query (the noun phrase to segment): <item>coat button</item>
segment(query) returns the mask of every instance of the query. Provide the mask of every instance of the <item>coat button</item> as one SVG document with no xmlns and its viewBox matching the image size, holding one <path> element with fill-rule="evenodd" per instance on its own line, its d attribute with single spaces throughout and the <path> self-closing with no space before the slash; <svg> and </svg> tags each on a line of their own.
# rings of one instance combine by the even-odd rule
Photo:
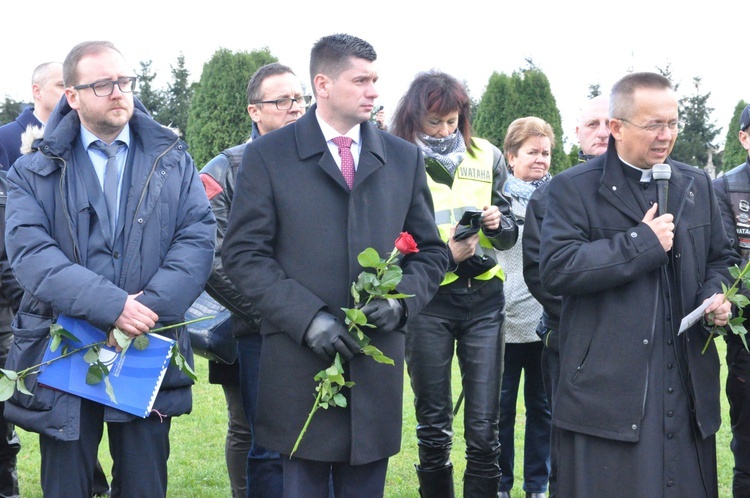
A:
<svg viewBox="0 0 750 498">
<path fill-rule="evenodd" d="M 635 238 L 639 235 L 635 232 L 631 232 L 630 234 L 631 238 Z"/>
<path fill-rule="evenodd" d="M 612 186 L 612 190 L 615 191 L 617 190 L 617 187 L 616 186 Z"/>
<path fill-rule="evenodd" d="M 140 224 L 143 224 L 144 222 L 143 218 L 140 218 L 136 221 Z"/>
<path fill-rule="evenodd" d="M 647 345 L 649 341 L 647 340 L 649 339 L 644 339 L 643 342 L 644 345 Z"/>
<path fill-rule="evenodd" d="M 632 430 L 637 430 L 637 425 L 635 424 L 632 425 Z"/>
</svg>

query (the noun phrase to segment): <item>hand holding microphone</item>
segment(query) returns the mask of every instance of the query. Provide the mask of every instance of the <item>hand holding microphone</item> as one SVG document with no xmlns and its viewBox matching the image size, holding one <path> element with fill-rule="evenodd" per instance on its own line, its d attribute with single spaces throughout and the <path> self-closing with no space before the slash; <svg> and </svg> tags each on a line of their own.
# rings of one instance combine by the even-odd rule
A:
<svg viewBox="0 0 750 498">
<path fill-rule="evenodd" d="M 649 225 L 657 236 L 663 248 L 667 252 L 672 249 L 674 234 L 674 229 L 673 216 L 667 213 L 668 201 L 668 187 L 671 176 L 671 168 L 669 164 L 655 164 L 652 168 L 652 179 L 656 182 L 657 192 L 658 217 L 654 217 L 656 213 L 654 207 L 649 210 L 643 220 L 647 224 Z"/>
<path fill-rule="evenodd" d="M 673 243 L 675 226 L 673 222 L 674 218 L 672 214 L 669 213 L 656 217 L 657 205 L 655 204 L 647 211 L 642 221 L 650 227 L 659 240 L 666 253 L 671 250 Z"/>
</svg>

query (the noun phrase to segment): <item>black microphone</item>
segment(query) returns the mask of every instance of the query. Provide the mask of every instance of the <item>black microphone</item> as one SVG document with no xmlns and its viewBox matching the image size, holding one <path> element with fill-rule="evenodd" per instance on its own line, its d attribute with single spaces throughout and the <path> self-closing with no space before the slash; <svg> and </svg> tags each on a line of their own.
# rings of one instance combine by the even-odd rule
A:
<svg viewBox="0 0 750 498">
<path fill-rule="evenodd" d="M 658 215 L 661 216 L 667 212 L 668 192 L 668 184 L 671 177 L 671 168 L 669 164 L 655 164 L 652 168 L 652 177 L 655 181 L 656 179 L 657 191 Z"/>
</svg>

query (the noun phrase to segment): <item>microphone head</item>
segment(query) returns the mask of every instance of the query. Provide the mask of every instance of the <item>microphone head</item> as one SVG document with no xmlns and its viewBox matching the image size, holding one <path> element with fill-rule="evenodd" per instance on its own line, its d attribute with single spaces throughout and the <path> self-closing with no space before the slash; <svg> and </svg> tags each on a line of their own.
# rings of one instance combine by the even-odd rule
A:
<svg viewBox="0 0 750 498">
<path fill-rule="evenodd" d="M 669 164 L 655 164 L 652 168 L 652 178 L 655 180 L 669 180 L 671 177 L 671 168 Z"/>
</svg>

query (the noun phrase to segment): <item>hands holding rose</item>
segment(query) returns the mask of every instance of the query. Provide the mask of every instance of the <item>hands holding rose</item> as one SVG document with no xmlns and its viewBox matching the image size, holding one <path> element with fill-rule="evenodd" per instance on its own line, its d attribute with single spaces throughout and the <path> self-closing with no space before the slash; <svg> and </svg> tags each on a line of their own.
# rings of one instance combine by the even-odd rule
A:
<svg viewBox="0 0 750 498">
<path fill-rule="evenodd" d="M 373 299 L 362 308 L 362 312 L 367 316 L 368 323 L 375 325 L 380 332 L 389 332 L 397 329 L 403 318 L 404 313 L 402 304 L 399 299 L 390 298 L 386 299 Z"/>
<path fill-rule="evenodd" d="M 319 311 L 315 316 L 309 325 L 304 335 L 304 340 L 313 351 L 320 357 L 326 361 L 331 361 L 338 352 L 344 360 L 348 361 L 361 351 L 361 347 L 336 317 L 324 311 Z"/>
<path fill-rule="evenodd" d="M 732 308 L 732 302 L 725 300 L 724 294 L 718 294 L 706 300 L 712 299 L 712 303 L 708 306 L 704 312 L 704 315 L 708 324 L 722 327 L 726 325 L 732 316 L 731 310 Z"/>
</svg>

